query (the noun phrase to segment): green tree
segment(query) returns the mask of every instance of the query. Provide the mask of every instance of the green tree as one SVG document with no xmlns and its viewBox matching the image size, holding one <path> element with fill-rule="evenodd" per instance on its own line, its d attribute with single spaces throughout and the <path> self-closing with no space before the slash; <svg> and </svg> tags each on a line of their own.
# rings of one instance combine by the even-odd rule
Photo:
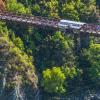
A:
<svg viewBox="0 0 100 100">
<path fill-rule="evenodd" d="M 7 10 L 10 11 L 16 12 L 18 14 L 30 14 L 30 10 L 27 8 L 25 8 L 23 4 L 17 2 L 17 0 L 7 0 L 6 7 Z"/>
<path fill-rule="evenodd" d="M 65 38 L 61 32 L 56 32 L 55 34 L 51 36 L 52 35 L 48 35 L 44 37 L 39 33 L 40 35 L 39 34 L 37 39 L 38 39 L 37 43 L 38 41 L 38 45 L 36 47 L 35 61 L 37 62 L 37 67 L 41 68 L 39 69 L 43 68 L 41 69 L 45 68 L 45 66 L 49 67 L 54 66 L 61 66 L 67 63 L 69 66 L 73 66 L 75 63 L 75 57 L 72 49 L 69 44 L 69 40 L 71 44 L 71 41 L 72 43 L 73 45 L 73 42 L 70 40 L 72 39 Z M 39 38 L 40 37 L 42 38 Z M 36 40 L 35 41 L 36 43 Z"/>
<path fill-rule="evenodd" d="M 63 68 L 63 71 L 65 75 L 68 79 L 72 79 L 78 75 L 80 71 L 79 69 L 74 66 L 72 68 L 67 66 Z"/>
<path fill-rule="evenodd" d="M 62 14 L 64 18 L 72 20 L 78 20 L 79 22 L 79 15 L 76 9 L 74 4 L 72 3 L 67 4 L 69 3 L 65 3 L 63 6 L 62 10 Z"/>
<path fill-rule="evenodd" d="M 43 72 L 43 76 L 42 85 L 45 91 L 51 93 L 58 93 L 58 94 L 66 92 L 65 91 L 65 89 L 63 85 L 64 85 L 65 77 L 64 73 L 62 72 L 60 67 L 53 67 L 52 69 L 48 69 L 44 71 Z"/>
<path fill-rule="evenodd" d="M 32 13 L 35 15 L 39 15 L 41 10 L 40 11 L 40 6 L 38 4 L 34 4 L 36 5 L 33 5 L 32 9 Z"/>
<path fill-rule="evenodd" d="M 91 79 L 94 83 L 99 85 L 100 87 L 100 44 L 92 44 L 90 47 L 90 48 L 86 54 L 87 54 L 88 61 L 89 61 L 91 66 L 89 68 L 89 75 Z"/>
</svg>

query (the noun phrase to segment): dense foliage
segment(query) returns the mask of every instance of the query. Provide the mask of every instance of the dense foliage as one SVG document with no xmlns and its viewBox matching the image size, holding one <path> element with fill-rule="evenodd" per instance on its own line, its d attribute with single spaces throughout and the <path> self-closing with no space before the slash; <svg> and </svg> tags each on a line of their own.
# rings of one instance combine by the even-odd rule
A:
<svg viewBox="0 0 100 100">
<path fill-rule="evenodd" d="M 6 24 L 0 23 L 0 60 L 7 60 L 7 65 L 6 67 L 8 70 L 7 76 L 8 84 L 6 85 L 10 86 L 15 85 L 16 77 L 17 75 L 19 80 L 20 79 L 22 84 L 26 83 L 27 84 L 31 84 L 34 88 L 34 85 L 37 86 L 37 77 L 39 78 L 39 86 L 45 93 L 56 94 L 56 95 L 65 94 L 65 96 L 68 91 L 71 91 L 75 89 L 80 84 L 85 84 L 85 80 L 84 77 L 88 78 L 89 81 L 93 82 L 96 87 L 100 86 L 100 48 L 99 39 L 97 39 L 98 43 L 99 44 L 91 44 L 87 49 L 81 48 L 83 49 L 76 53 L 75 46 L 75 39 L 73 35 L 74 34 L 63 34 L 62 32 L 58 31 L 56 32 L 48 29 L 48 28 L 44 29 L 36 27 L 34 27 L 22 24 L 16 23 L 7 22 Z M 95 0 L 7 0 L 6 3 L 6 10 L 14 12 L 18 14 L 30 14 L 40 16 L 45 16 L 49 18 L 61 18 L 80 21 L 92 23 L 92 22 L 96 22 L 96 17 L 94 12 L 95 8 Z M 2 70 L 0 70 L 0 76 L 2 76 Z M 35 70 L 36 68 L 37 72 L 37 76 L 36 77 Z M 81 87 L 80 90 L 81 92 Z"/>
<path fill-rule="evenodd" d="M 42 85 L 44 88 L 44 90 L 50 93 L 59 93 L 57 94 L 63 93 L 67 91 L 67 88 L 64 87 L 68 87 L 68 84 L 67 84 L 69 80 L 73 79 L 78 76 L 80 75 L 78 74 L 82 74 L 81 73 L 79 69 L 74 67 L 70 68 L 67 66 L 65 67 L 54 67 L 51 69 L 47 69 L 44 71 L 43 72 L 43 76 Z"/>
<path fill-rule="evenodd" d="M 6 26 L 5 28 L 5 24 L 1 23 L 0 24 L 0 61 L 5 61 L 6 65 L 6 66 L 5 65 L 5 64 L 2 65 L 2 63 L 0 63 L 2 67 L 3 67 L 1 71 L 0 69 L 1 74 L 3 72 L 4 74 L 4 71 L 2 71 L 6 69 L 7 73 L 7 82 L 9 83 L 5 84 L 9 87 L 11 87 L 15 85 L 17 80 L 17 77 L 20 77 L 21 84 L 24 83 L 32 84 L 33 86 L 33 88 L 37 86 L 37 76 L 35 74 L 35 70 L 34 66 L 32 62 L 32 57 L 29 57 L 24 51 L 20 51 L 22 50 L 16 46 L 15 45 L 11 40 L 9 37 L 9 29 L 8 31 Z M 15 38 L 15 40 L 18 40 L 18 38 Z M 3 66 L 5 66 L 4 68 Z"/>
<path fill-rule="evenodd" d="M 29 14 L 30 12 L 31 11 L 27 8 L 25 8 L 23 4 L 19 3 L 18 4 L 16 0 L 7 0 L 7 3 L 6 8 L 9 12 L 10 11 L 23 14 Z"/>
<path fill-rule="evenodd" d="M 36 65 L 40 67 L 38 68 L 42 68 L 46 66 L 48 67 L 55 66 L 61 66 L 67 63 L 69 66 L 73 66 L 75 63 L 75 57 L 73 53 L 73 51 L 70 47 L 71 42 L 70 45 L 67 37 L 66 39 L 61 33 L 62 32 L 57 32 L 52 36 L 48 35 L 45 37 L 43 39 L 43 37 L 39 40 L 38 38 L 39 43 L 40 44 L 35 47 L 39 50 L 36 50 L 36 53 L 35 58 L 38 65 Z M 39 34 L 38 37 L 39 39 Z M 42 44 L 41 42 L 42 40 Z M 73 41 L 72 42 L 73 44 Z M 73 48 L 73 45 L 72 46 Z"/>
<path fill-rule="evenodd" d="M 90 22 L 95 22 L 96 19 L 95 16 L 94 12 L 95 8 L 95 0 L 86 0 L 88 1 L 84 0 L 86 1 L 82 0 L 66 0 L 68 1 L 64 0 L 63 1 L 59 0 L 37 0 L 39 1 L 33 0 L 25 0 L 27 1 L 21 0 L 19 0 L 17 1 L 23 3 L 26 7 L 30 8 L 32 12 L 32 14 L 36 15 L 45 16 L 51 17 L 60 18 L 60 17 L 73 20 L 78 20 L 79 22 L 79 20 L 83 21 L 87 22 L 85 21 L 89 22 L 92 21 Z"/>
<path fill-rule="evenodd" d="M 99 85 L 100 87 L 100 44 L 91 44 L 90 48 L 89 49 L 84 51 L 84 55 L 87 60 L 90 64 L 89 68 L 88 66 L 89 76 L 90 78 L 93 83 Z"/>
<path fill-rule="evenodd" d="M 43 71 L 43 83 L 42 83 L 45 90 L 46 91 L 47 91 L 51 93 L 61 93 L 65 92 L 65 90 L 63 86 L 64 85 L 65 77 L 64 73 L 60 70 L 62 69 L 58 67 L 54 67 L 50 70 L 50 69 L 45 70 L 47 71 Z"/>
</svg>

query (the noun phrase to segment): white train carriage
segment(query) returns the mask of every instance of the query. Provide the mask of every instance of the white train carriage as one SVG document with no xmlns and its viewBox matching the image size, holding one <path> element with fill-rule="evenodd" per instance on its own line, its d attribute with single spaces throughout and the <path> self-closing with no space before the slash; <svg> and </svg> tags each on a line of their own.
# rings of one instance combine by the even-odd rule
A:
<svg viewBox="0 0 100 100">
<path fill-rule="evenodd" d="M 58 26 L 59 28 L 64 30 L 69 29 L 73 29 L 77 30 L 81 28 L 84 24 L 87 24 L 82 22 L 78 22 L 67 20 L 60 20 L 60 23 L 59 21 Z"/>
</svg>

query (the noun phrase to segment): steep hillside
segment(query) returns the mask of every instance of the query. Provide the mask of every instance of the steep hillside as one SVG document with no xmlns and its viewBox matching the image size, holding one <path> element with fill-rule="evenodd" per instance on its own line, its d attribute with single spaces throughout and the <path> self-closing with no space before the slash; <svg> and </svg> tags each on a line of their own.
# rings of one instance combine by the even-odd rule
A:
<svg viewBox="0 0 100 100">
<path fill-rule="evenodd" d="M 36 26 L 30 26 L 27 24 L 17 22 L 7 21 L 5 23 L 0 21 L 0 100 L 59 100 L 63 100 L 61 99 L 68 100 L 95 100 L 91 98 L 96 94 L 100 87 L 100 37 L 91 36 L 87 35 L 90 39 L 85 39 L 86 34 L 82 35 L 78 35 L 72 34 L 75 32 L 69 31 L 64 32 L 60 29 L 57 31 L 43 27 L 43 28 Z M 0 0 L 1 8 L 5 7 L 7 11 L 13 12 L 19 15 L 24 14 L 36 16 L 40 16 L 50 18 L 55 18 L 79 21 L 80 22 L 93 23 L 97 23 L 97 19 L 95 11 L 96 6 L 94 5 L 96 4 L 95 0 L 7 0 L 5 4 Z M 86 48 L 80 45 L 87 45 L 87 40 L 88 40 L 89 46 Z M 39 20 L 36 21 L 39 22 Z"/>
<path fill-rule="evenodd" d="M 35 72 L 35 66 L 34 68 L 32 57 L 29 56 L 23 51 L 14 45 L 14 44 L 9 37 L 9 32 L 6 27 L 4 27 L 5 25 L 0 23 L 0 82 L 1 80 L 0 86 L 1 92 L 2 90 L 6 92 L 6 91 L 10 89 L 11 90 L 15 89 L 15 87 L 19 86 L 20 88 L 26 86 L 26 85 L 31 87 L 31 88 L 33 92 L 37 90 L 38 86 L 37 88 L 38 79 Z"/>
</svg>

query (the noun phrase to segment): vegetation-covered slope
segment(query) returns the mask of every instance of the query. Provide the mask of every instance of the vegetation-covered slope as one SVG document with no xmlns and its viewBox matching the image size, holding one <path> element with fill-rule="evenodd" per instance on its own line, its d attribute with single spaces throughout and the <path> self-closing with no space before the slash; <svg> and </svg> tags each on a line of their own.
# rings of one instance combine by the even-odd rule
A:
<svg viewBox="0 0 100 100">
<path fill-rule="evenodd" d="M 1 60 L 0 66 L 2 66 L 1 75 L 6 72 L 3 72 L 6 70 L 7 75 L 6 76 L 7 83 L 6 86 L 9 87 L 15 88 L 13 87 L 17 84 L 15 83 L 19 80 L 17 78 L 20 77 L 20 80 L 19 81 L 21 82 L 21 85 L 25 83 L 27 83 L 31 85 L 32 85 L 33 88 L 37 88 L 37 77 L 35 73 L 35 69 L 33 64 L 32 57 L 30 57 L 23 51 L 22 51 L 17 47 L 16 47 L 9 37 L 9 33 L 10 33 L 7 29 L 7 27 L 4 27 L 5 25 L 1 23 L 0 28 L 0 62 Z M 3 61 L 3 65 L 2 63 Z"/>
<path fill-rule="evenodd" d="M 70 93 L 73 94 L 78 92 L 79 94 L 87 85 L 87 88 L 92 90 L 100 87 L 100 53 L 100 42 L 98 38 L 96 40 L 98 44 L 94 43 L 90 43 L 90 44 L 89 48 L 85 49 L 84 48 L 78 52 L 76 54 L 75 45 L 75 38 L 73 34 L 72 33 L 68 33 L 64 34 L 58 31 L 56 32 L 50 30 L 46 28 L 47 29 L 38 28 L 20 24 L 12 22 L 14 23 L 7 22 L 5 25 L 4 24 L 0 24 L 0 60 L 6 60 L 6 67 L 3 68 L 3 66 L 0 70 L 1 74 L 0 72 L 1 79 L 2 79 L 5 68 L 7 69 L 7 82 L 6 86 L 10 88 L 16 86 L 16 82 L 21 84 L 22 85 L 28 84 L 29 85 L 34 88 L 38 86 L 40 90 L 40 94 L 45 97 L 47 93 L 51 96 L 57 95 L 55 96 L 66 96 Z M 65 19 L 81 21 L 90 23 L 95 22 L 96 24 L 96 17 L 94 12 L 95 8 L 95 0 L 7 0 L 6 5 L 6 10 L 15 12 L 18 14 L 30 14 L 40 16 L 45 16 L 49 18 L 63 18 Z M 44 99 L 45 98 L 40 98 L 40 100 L 48 100 L 48 98 Z M 35 74 L 35 70 L 37 70 L 37 74 Z M 37 84 L 37 79 L 39 79 L 39 81 Z M 73 90 L 77 90 L 74 93 Z M 32 94 L 32 91 L 28 93 Z M 5 29 L 6 24 L 7 27 Z M 92 39 L 94 38 L 89 37 Z M 31 99 L 34 100 L 34 98 Z M 34 60 L 31 59 L 33 58 Z"/>
</svg>

